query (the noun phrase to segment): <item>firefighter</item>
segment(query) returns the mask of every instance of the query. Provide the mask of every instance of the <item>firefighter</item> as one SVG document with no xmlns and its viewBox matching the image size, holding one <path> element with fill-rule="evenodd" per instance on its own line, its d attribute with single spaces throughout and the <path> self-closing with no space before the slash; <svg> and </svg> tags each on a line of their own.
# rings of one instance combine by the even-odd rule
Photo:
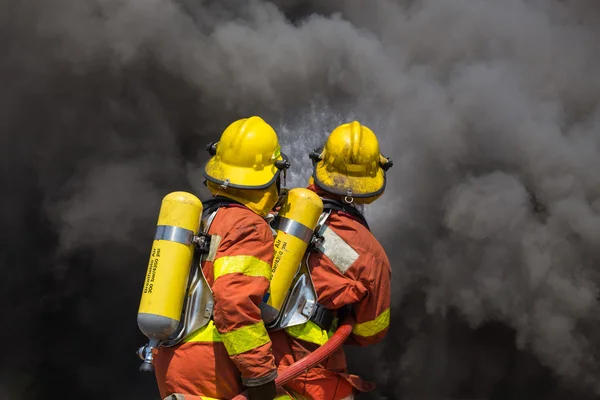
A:
<svg viewBox="0 0 600 400">
<path fill-rule="evenodd" d="M 363 205 L 372 203 L 383 194 L 386 182 L 385 175 L 392 162 L 380 154 L 378 139 L 369 128 L 355 121 L 337 127 L 332 131 L 323 147 L 312 152 L 313 170 L 308 187 L 322 198 L 327 218 L 319 229 L 322 240 L 308 255 L 308 265 L 317 296 L 317 308 L 308 322 L 271 333 L 276 362 L 281 368 L 300 360 L 325 343 L 335 330 L 335 326 L 345 312 L 351 312 L 357 320 L 347 344 L 365 346 L 380 342 L 387 333 L 390 317 L 390 287 L 391 271 L 389 261 L 385 251 L 373 235 L 360 209 Z M 307 371 L 285 387 L 305 398 L 325 400 L 353 399 L 355 393 L 373 390 L 375 385 L 347 372 L 344 350 L 341 348 L 322 364 Z"/>
<path fill-rule="evenodd" d="M 210 251 L 201 268 L 214 297 L 213 318 L 207 325 L 191 333 L 175 346 L 159 348 L 155 353 L 154 361 L 156 378 L 161 396 L 166 399 L 229 399 L 248 388 L 250 400 L 273 400 L 276 391 L 274 379 L 277 375 L 271 341 L 261 318 L 259 304 L 269 287 L 273 257 L 273 234 L 265 218 L 278 199 L 280 184 L 280 173 L 290 166 L 280 147 L 277 135 L 273 128 L 258 116 L 232 122 L 226 129 L 218 142 L 209 145 L 209 152 L 213 155 L 204 167 L 205 184 L 214 196 L 203 205 L 206 214 L 218 209 L 208 229 L 211 238 Z"/>
</svg>

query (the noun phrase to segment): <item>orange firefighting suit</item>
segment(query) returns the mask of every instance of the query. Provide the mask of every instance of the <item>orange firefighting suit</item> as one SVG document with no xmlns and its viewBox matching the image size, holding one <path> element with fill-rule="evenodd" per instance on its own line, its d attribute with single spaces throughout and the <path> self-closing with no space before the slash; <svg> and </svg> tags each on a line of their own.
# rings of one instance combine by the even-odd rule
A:
<svg viewBox="0 0 600 400">
<path fill-rule="evenodd" d="M 273 256 L 273 235 L 267 222 L 254 212 L 242 205 L 230 204 L 220 208 L 207 233 L 212 236 L 210 253 L 202 268 L 214 297 L 214 317 L 208 325 L 186 337 L 182 343 L 170 348 L 163 347 L 156 352 L 155 361 L 156 376 L 160 393 L 163 398 L 174 393 L 184 394 L 186 399 L 214 398 L 221 399 L 232 398 L 244 390 L 243 384 L 257 385 L 272 380 L 277 374 L 269 336 L 263 323 L 258 305 L 268 289 L 271 276 L 271 267 Z"/>
<path fill-rule="evenodd" d="M 330 310 L 338 311 L 346 306 L 350 306 L 357 320 L 347 344 L 364 346 L 380 342 L 387 332 L 390 318 L 390 292 L 391 270 L 389 261 L 383 248 L 365 225 L 351 215 L 338 211 L 333 211 L 327 221 L 324 233 L 324 244 L 320 251 L 316 251 L 311 254 L 308 261 L 310 271 L 320 304 Z M 361 380 L 358 376 L 348 374 L 344 351 L 341 347 L 337 352 L 320 365 L 311 369 L 297 378 L 286 386 L 293 391 L 313 399 L 326 400 L 337 400 L 352 396 L 355 391 L 370 391 L 375 387 L 372 383 Z M 305 324 L 270 333 L 276 362 L 280 367 L 285 367 L 306 356 L 326 342 L 334 330 L 326 331 L 310 320 Z M 324 198 L 330 196 L 314 185 L 307 186 Z"/>
</svg>

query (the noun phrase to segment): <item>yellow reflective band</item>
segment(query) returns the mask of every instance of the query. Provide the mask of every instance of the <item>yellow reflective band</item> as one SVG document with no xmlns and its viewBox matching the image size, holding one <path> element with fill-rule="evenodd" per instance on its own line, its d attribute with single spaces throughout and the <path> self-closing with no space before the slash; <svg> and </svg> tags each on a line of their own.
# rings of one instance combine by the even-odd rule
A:
<svg viewBox="0 0 600 400">
<path fill-rule="evenodd" d="M 253 256 L 246 256 L 241 255 L 237 256 L 227 256 L 221 257 L 214 261 L 214 279 L 215 281 L 220 277 L 227 274 L 236 273 L 240 273 L 247 276 L 260 277 L 265 277 L 270 281 L 272 277 L 272 273 L 271 266 L 265 262 Z"/>
<path fill-rule="evenodd" d="M 169 395 L 162 400 L 185 400 L 186 398 L 184 394 L 176 393 L 172 393 L 174 394 Z M 203 400 L 221 400 L 221 399 L 209 397 L 202 395 L 201 398 Z"/>
<path fill-rule="evenodd" d="M 214 320 L 210 320 L 207 325 L 193 332 L 184 339 L 182 343 L 191 342 L 222 342 L 221 337 L 214 324 Z"/>
<path fill-rule="evenodd" d="M 285 328 L 286 332 L 293 337 L 302 340 L 319 345 L 320 346 L 326 343 L 329 339 L 330 335 L 325 330 L 321 329 L 318 325 L 311 321 L 309 321 L 303 324 Z"/>
<path fill-rule="evenodd" d="M 390 309 L 388 308 L 375 319 L 373 320 L 358 324 L 353 327 L 352 333 L 359 336 L 364 337 L 369 337 L 375 335 L 379 333 L 389 326 L 390 318 Z"/>
<path fill-rule="evenodd" d="M 289 393 L 292 393 L 290 394 L 286 394 L 280 395 L 274 398 L 273 400 L 310 400 L 309 398 L 301 395 L 295 392 L 290 391 L 288 390 Z"/>
<path fill-rule="evenodd" d="M 270 342 L 270 338 L 265 328 L 263 321 L 258 322 L 258 323 L 240 328 L 231 332 L 223 333 L 220 335 L 225 346 L 230 356 L 246 352 Z"/>
<path fill-rule="evenodd" d="M 287 389 L 283 389 L 288 393 L 285 394 L 276 396 L 273 400 L 283 400 L 287 399 L 292 400 L 310 400 L 310 398 L 304 396 L 299 394 L 299 393 L 293 391 L 286 388 Z"/>
</svg>

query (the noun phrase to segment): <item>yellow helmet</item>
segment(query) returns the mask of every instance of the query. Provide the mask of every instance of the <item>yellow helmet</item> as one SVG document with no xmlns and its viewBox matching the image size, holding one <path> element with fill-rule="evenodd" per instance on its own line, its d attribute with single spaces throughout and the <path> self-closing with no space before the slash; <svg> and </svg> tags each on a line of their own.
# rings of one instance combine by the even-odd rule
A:
<svg viewBox="0 0 600 400">
<path fill-rule="evenodd" d="M 210 143 L 206 148 L 213 157 L 205 165 L 204 176 L 207 180 L 226 187 L 241 189 L 265 189 L 272 185 L 277 179 L 281 171 L 286 171 L 290 166 L 287 156 L 281 152 L 277 135 L 273 128 L 260 117 L 252 116 L 253 117 L 238 120 L 229 125 L 222 134 L 220 141 Z"/>
<path fill-rule="evenodd" d="M 310 156 L 314 167 L 312 177 L 318 186 L 331 193 L 352 198 L 370 198 L 380 195 L 384 191 L 386 183 L 386 171 L 393 165 L 392 161 L 381 154 L 377 137 L 370 129 L 356 121 L 340 125 L 331 132 L 324 146 L 311 152 Z"/>
</svg>

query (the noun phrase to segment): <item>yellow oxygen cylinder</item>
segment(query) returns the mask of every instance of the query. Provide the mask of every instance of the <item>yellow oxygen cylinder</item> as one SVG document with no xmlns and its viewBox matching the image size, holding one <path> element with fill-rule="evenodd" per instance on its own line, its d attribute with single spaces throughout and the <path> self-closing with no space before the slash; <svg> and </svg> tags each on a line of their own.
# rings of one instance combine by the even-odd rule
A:
<svg viewBox="0 0 600 400">
<path fill-rule="evenodd" d="M 203 207 L 202 202 L 195 196 L 186 192 L 179 191 L 170 193 L 163 198 L 159 214 L 155 236 L 148 265 L 137 317 L 138 326 L 142 333 L 150 340 L 148 345 L 144 347 L 145 358 L 140 370 L 144 371 L 152 371 L 152 349 L 156 347 L 161 340 L 166 340 L 177 330 L 182 313 L 194 251 L 193 239 L 199 232 Z"/>
<path fill-rule="evenodd" d="M 278 312 L 280 312 L 294 277 L 297 272 L 303 257 L 311 240 L 313 233 L 323 209 L 323 202 L 315 192 L 304 188 L 289 189 L 286 199 L 279 212 L 277 222 L 274 228 L 277 233 L 274 242 L 274 248 L 275 252 L 272 267 L 273 274 L 268 295 L 267 304 Z"/>
</svg>

